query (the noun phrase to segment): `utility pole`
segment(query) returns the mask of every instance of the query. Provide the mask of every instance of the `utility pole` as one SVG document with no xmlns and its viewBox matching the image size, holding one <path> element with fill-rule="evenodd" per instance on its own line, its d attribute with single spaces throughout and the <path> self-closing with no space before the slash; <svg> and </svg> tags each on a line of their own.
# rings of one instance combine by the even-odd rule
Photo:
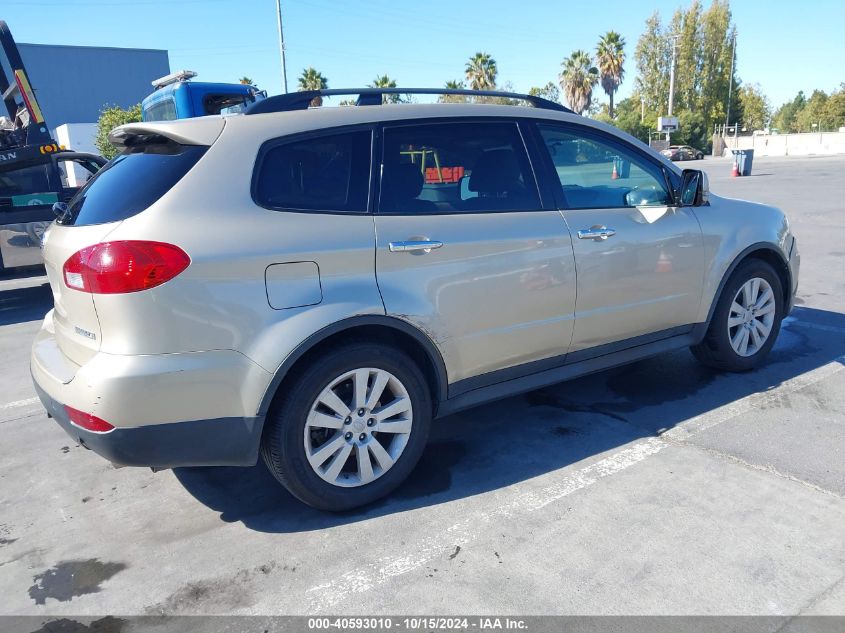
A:
<svg viewBox="0 0 845 633">
<path fill-rule="evenodd" d="M 735 29 L 733 33 L 732 54 L 729 81 L 729 89 L 725 123 L 726 127 L 729 125 L 729 121 L 732 95 L 732 88 L 734 72 L 736 41 L 736 33 Z"/>
<path fill-rule="evenodd" d="M 285 47 L 282 22 L 281 0 L 276 0 L 277 18 L 279 37 L 280 55 L 282 71 L 283 86 L 283 90 L 286 95 L 288 92 L 288 87 L 286 69 Z"/>
<path fill-rule="evenodd" d="M 673 111 L 674 90 L 675 76 L 675 72 L 677 41 L 680 35 L 676 35 L 669 37 L 672 41 L 672 55 L 670 69 L 670 82 L 668 106 L 668 117 L 672 117 Z M 670 132 L 666 131 L 666 138 L 667 144 L 670 143 Z"/>
</svg>

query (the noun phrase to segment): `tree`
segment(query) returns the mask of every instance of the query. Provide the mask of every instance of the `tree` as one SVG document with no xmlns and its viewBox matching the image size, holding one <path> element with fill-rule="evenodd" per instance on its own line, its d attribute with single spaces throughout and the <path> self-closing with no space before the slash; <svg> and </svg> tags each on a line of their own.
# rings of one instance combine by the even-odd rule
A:
<svg viewBox="0 0 845 633">
<path fill-rule="evenodd" d="M 641 97 L 645 99 L 646 106 L 649 110 L 662 113 L 666 111 L 668 97 L 670 56 L 671 52 L 669 41 L 663 31 L 661 20 L 659 13 L 655 11 L 646 22 L 646 30 L 639 38 L 634 55 L 637 72 L 637 77 L 635 81 L 635 92 Z"/>
<path fill-rule="evenodd" d="M 385 75 L 377 76 L 369 86 L 376 88 L 397 88 L 397 82 L 386 74 Z M 397 103 L 401 102 L 401 96 L 398 94 L 391 94 L 389 95 L 383 95 L 383 103 Z"/>
<path fill-rule="evenodd" d="M 560 92 L 558 87 L 552 82 L 548 82 L 544 87 L 533 87 L 529 90 L 528 94 L 532 96 L 536 96 L 555 102 L 560 102 Z"/>
<path fill-rule="evenodd" d="M 560 75 L 560 84 L 567 102 L 572 110 L 579 114 L 588 109 L 591 103 L 593 87 L 599 82 L 599 70 L 593 66 L 589 54 L 582 50 L 576 50 L 562 62 L 562 71 Z"/>
<path fill-rule="evenodd" d="M 95 144 L 98 150 L 103 157 L 109 160 L 113 158 L 119 153 L 117 148 L 109 142 L 108 137 L 112 130 L 119 126 L 127 123 L 138 122 L 142 120 L 141 104 L 137 104 L 126 109 L 123 109 L 117 106 L 107 107 L 102 110 L 97 125 L 97 131 L 95 139 Z"/>
<path fill-rule="evenodd" d="M 841 127 L 845 127 L 845 83 L 840 84 L 839 90 L 835 91 L 830 95 L 825 108 L 825 115 L 826 125 L 829 125 L 831 130 L 837 130 Z"/>
<path fill-rule="evenodd" d="M 675 92 L 673 106 L 679 110 L 696 107 L 701 84 L 702 50 L 703 43 L 701 22 L 702 18 L 702 8 L 699 0 L 694 0 L 687 10 L 679 8 L 675 13 L 668 29 L 667 38 L 674 36 L 676 61 L 675 76 Z M 669 52 L 671 64 L 671 54 L 672 40 L 668 40 Z"/>
<path fill-rule="evenodd" d="M 253 85 L 253 79 L 247 76 L 244 76 L 239 79 L 239 83 L 243 85 Z"/>
<path fill-rule="evenodd" d="M 484 102 L 501 105 L 525 105 L 522 100 L 501 96 L 495 96 L 493 97 L 480 98 Z M 501 86 L 497 88 L 503 92 L 508 92 L 512 93 L 516 90 L 510 81 L 505 81 Z"/>
<path fill-rule="evenodd" d="M 804 107 L 796 114 L 796 123 L 799 131 L 805 132 L 820 131 L 824 129 L 831 129 L 832 123 L 827 120 L 827 108 L 829 97 L 823 90 L 814 90 Z"/>
<path fill-rule="evenodd" d="M 599 39 L 596 51 L 596 61 L 602 87 L 609 97 L 609 106 L 608 113 L 610 118 L 614 118 L 614 94 L 622 82 L 624 75 L 624 68 L 625 56 L 624 51 L 625 41 L 623 37 L 614 31 L 609 31 Z"/>
<path fill-rule="evenodd" d="M 621 100 L 615 107 L 615 118 L 611 119 L 606 109 L 596 115 L 595 119 L 612 125 L 646 143 L 649 141 L 649 132 L 656 127 L 656 115 L 649 112 L 645 113 L 645 118 L 641 121 L 641 103 L 639 97 L 634 96 Z"/>
<path fill-rule="evenodd" d="M 806 100 L 803 91 L 799 91 L 793 101 L 783 104 L 775 113 L 772 118 L 772 127 L 783 133 L 794 132 L 798 132 L 797 121 L 797 117 L 806 104 Z"/>
<path fill-rule="evenodd" d="M 443 103 L 467 103 L 467 97 L 463 95 L 442 95 L 438 98 L 438 102 Z M 445 89 L 466 89 L 466 84 L 461 80 L 450 80 L 445 83 Z"/>
<path fill-rule="evenodd" d="M 679 130 L 674 135 L 673 142 L 677 144 L 690 145 L 698 149 L 707 149 L 709 141 L 709 133 L 713 129 L 708 127 L 703 116 L 700 112 L 693 110 L 683 110 L 678 114 L 679 124 Z"/>
<path fill-rule="evenodd" d="M 302 71 L 302 73 L 298 79 L 298 91 L 320 90 L 328 88 L 328 80 L 322 74 L 312 67 L 308 67 Z M 321 106 L 323 101 L 321 96 L 315 96 L 309 104 L 313 107 L 317 107 Z"/>
<path fill-rule="evenodd" d="M 735 76 L 730 75 L 734 50 L 733 42 L 736 37 L 736 29 L 732 26 L 730 9 L 727 0 L 713 0 L 711 5 L 701 16 L 701 48 L 699 96 L 694 106 L 703 116 L 708 125 L 725 120 L 728 95 L 729 91 L 737 101 L 738 83 Z M 739 112 L 732 101 L 731 108 L 732 112 Z"/>
<path fill-rule="evenodd" d="M 749 131 L 762 130 L 767 127 L 771 118 L 771 108 L 768 99 L 763 93 L 759 84 L 750 84 L 741 86 L 738 92 L 738 96 L 742 112 L 742 119 L 743 127 Z"/>
<path fill-rule="evenodd" d="M 674 46 L 675 50 L 675 92 L 673 98 L 673 114 L 680 117 L 686 110 L 700 115 L 705 132 L 713 129 L 714 123 L 725 123 L 730 93 L 730 112 L 732 122 L 743 118 L 739 89 L 740 85 L 733 60 L 736 30 L 733 24 L 728 0 L 714 0 L 705 11 L 700 0 L 693 0 L 687 9 L 677 9 L 667 27 L 663 26 L 659 13 L 655 12 L 646 22 L 646 29 L 638 41 L 634 56 L 637 72 L 635 94 L 643 98 L 649 111 L 661 115 L 667 114 L 670 70 Z M 687 119 L 696 128 L 688 132 L 681 130 L 675 137 L 696 138 L 703 133 L 701 140 L 696 141 L 703 150 L 707 145 L 707 134 L 700 132 L 699 120 L 698 116 Z"/>
<path fill-rule="evenodd" d="M 496 62 L 489 53 L 477 52 L 474 56 L 470 58 L 465 67 L 465 71 L 466 79 L 472 89 L 477 90 L 490 90 L 495 89 L 498 69 Z"/>
</svg>

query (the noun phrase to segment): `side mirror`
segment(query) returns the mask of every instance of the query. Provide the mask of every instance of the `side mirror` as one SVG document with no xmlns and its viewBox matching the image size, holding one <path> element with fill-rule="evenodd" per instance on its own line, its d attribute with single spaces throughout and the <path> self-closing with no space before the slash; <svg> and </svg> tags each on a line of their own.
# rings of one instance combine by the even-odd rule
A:
<svg viewBox="0 0 845 633">
<path fill-rule="evenodd" d="M 691 169 L 685 169 L 682 174 L 682 182 L 679 193 L 678 206 L 701 206 L 708 203 L 709 195 L 709 184 L 707 176 L 703 171 Z"/>
</svg>

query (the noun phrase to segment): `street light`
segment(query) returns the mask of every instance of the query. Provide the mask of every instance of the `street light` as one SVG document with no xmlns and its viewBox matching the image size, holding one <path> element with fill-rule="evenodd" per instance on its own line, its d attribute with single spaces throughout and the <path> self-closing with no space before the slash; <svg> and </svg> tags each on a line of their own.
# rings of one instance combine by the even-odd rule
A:
<svg viewBox="0 0 845 633">
<path fill-rule="evenodd" d="M 673 110 L 674 93 L 675 73 L 675 62 L 677 46 L 677 42 L 681 35 L 674 35 L 669 37 L 672 41 L 672 54 L 670 70 L 670 82 L 668 108 L 668 117 L 672 118 Z M 670 132 L 666 131 L 666 139 L 667 143 L 670 142 Z"/>
<path fill-rule="evenodd" d="M 731 104 L 732 90 L 735 58 L 736 44 L 736 32 L 734 29 L 733 35 L 731 64 L 730 68 L 728 99 L 727 104 L 725 125 L 728 126 L 730 122 L 729 123 Z"/>
<path fill-rule="evenodd" d="M 288 91 L 288 87 L 286 71 L 285 47 L 282 23 L 281 0 L 276 0 L 277 17 L 277 21 L 279 36 L 280 55 L 282 71 L 282 85 L 285 95 Z"/>
</svg>

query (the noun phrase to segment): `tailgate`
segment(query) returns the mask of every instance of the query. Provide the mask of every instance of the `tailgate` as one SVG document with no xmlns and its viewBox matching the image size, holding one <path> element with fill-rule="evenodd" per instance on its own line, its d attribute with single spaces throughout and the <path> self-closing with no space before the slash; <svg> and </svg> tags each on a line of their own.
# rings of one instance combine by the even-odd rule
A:
<svg viewBox="0 0 845 633">
<path fill-rule="evenodd" d="M 43 255 L 46 271 L 53 295 L 54 303 L 54 313 L 53 317 L 56 341 L 63 354 L 75 363 L 81 365 L 88 361 L 99 349 L 101 332 L 92 294 L 68 288 L 63 279 L 63 265 L 73 254 L 83 248 L 100 242 L 121 223 L 113 223 L 84 226 L 64 226 L 53 223 L 45 234 L 43 242 Z"/>
</svg>

